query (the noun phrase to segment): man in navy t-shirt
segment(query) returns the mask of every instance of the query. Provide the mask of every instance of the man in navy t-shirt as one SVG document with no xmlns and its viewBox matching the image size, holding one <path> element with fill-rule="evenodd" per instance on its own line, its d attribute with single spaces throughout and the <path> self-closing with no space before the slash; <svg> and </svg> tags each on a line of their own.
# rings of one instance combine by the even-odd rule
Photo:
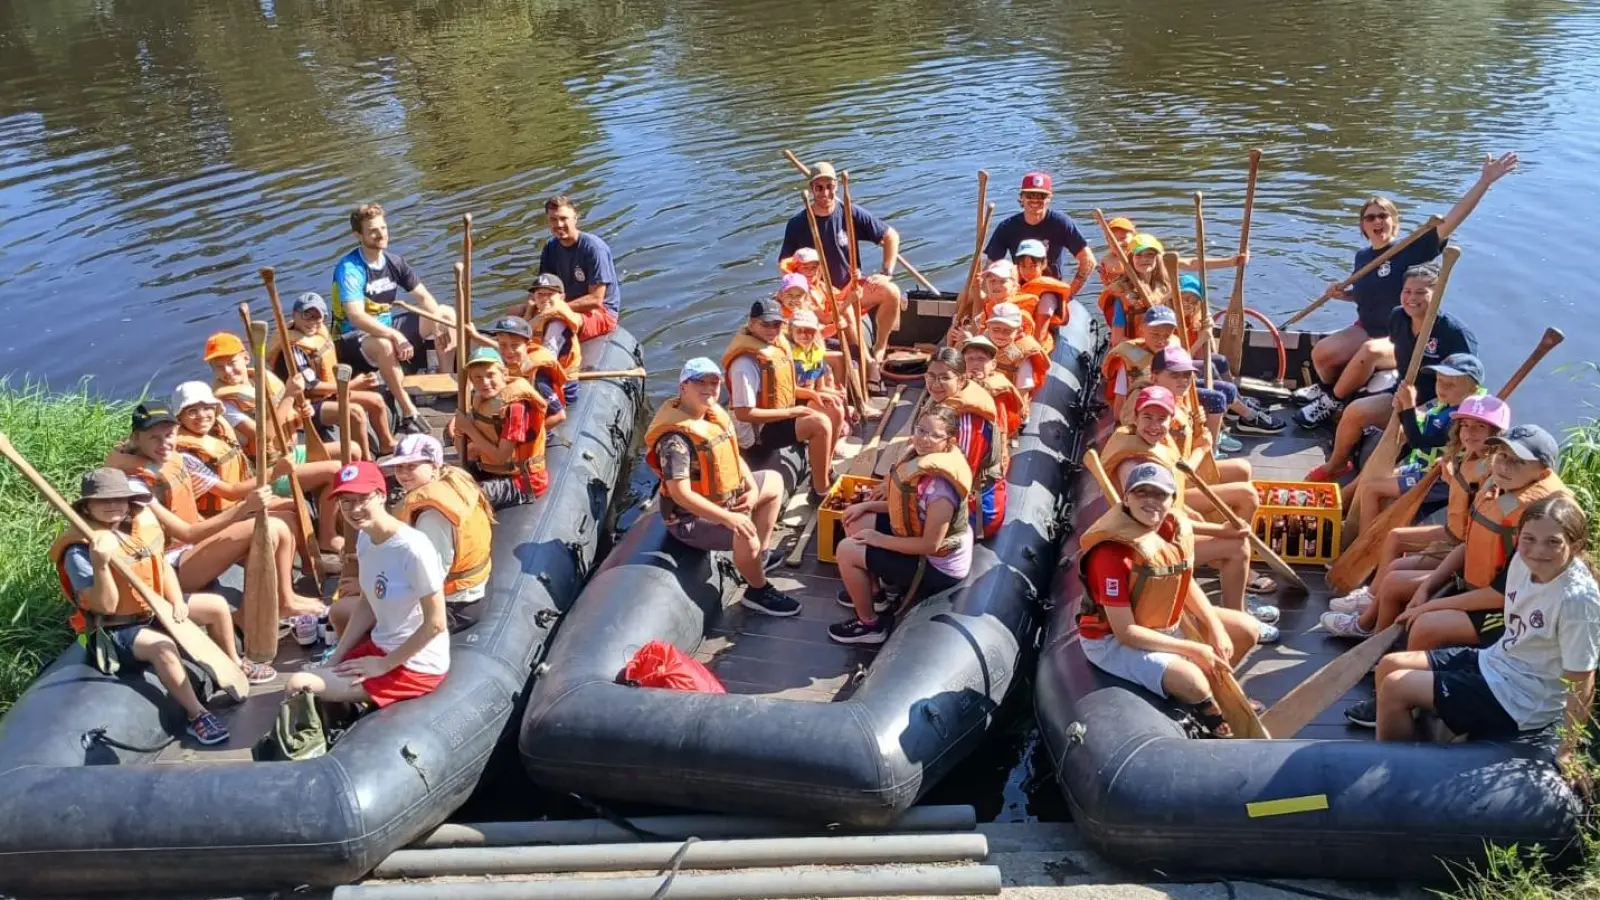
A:
<svg viewBox="0 0 1600 900">
<path fill-rule="evenodd" d="M 545 207 L 552 237 L 541 250 L 538 274 L 553 274 L 562 280 L 568 305 L 583 317 L 579 340 L 590 340 L 616 330 L 620 313 L 620 282 L 609 246 L 600 237 L 578 230 L 578 213 L 572 201 L 565 195 L 558 195 L 547 201 Z"/>
<path fill-rule="evenodd" d="M 997 225 L 984 250 L 987 263 L 1015 256 L 1023 240 L 1037 240 L 1044 244 L 1046 252 L 1046 275 L 1059 279 L 1063 277 L 1064 256 L 1069 253 L 1075 258 L 1076 272 L 1070 284 L 1071 294 L 1063 302 L 1071 299 L 1083 286 L 1096 264 L 1096 259 L 1080 230 L 1068 215 L 1048 208 L 1053 195 L 1051 175 L 1041 172 L 1029 172 L 1024 176 L 1019 197 L 1023 211 L 1007 218 Z"/>
<path fill-rule="evenodd" d="M 861 292 L 861 307 L 872 315 L 875 326 L 873 353 L 869 363 L 869 379 L 875 383 L 879 381 L 881 364 L 887 349 L 890 334 L 899 327 L 903 297 L 892 278 L 898 259 L 899 236 L 897 231 L 859 205 L 851 204 L 856 240 L 881 245 L 883 262 L 878 272 L 853 284 L 850 263 L 849 233 L 838 197 L 836 170 L 830 162 L 818 162 L 809 181 L 811 199 L 809 212 L 814 215 L 823 247 L 819 248 L 829 279 L 844 307 L 852 299 L 847 287 Z M 799 248 L 814 247 L 810 214 L 803 210 L 788 221 L 779 256 L 780 261 L 790 258 Z"/>
</svg>

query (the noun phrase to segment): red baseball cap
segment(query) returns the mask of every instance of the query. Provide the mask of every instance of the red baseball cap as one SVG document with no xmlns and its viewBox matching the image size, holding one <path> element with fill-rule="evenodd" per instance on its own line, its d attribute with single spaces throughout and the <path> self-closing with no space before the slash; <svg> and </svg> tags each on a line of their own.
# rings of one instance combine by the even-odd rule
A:
<svg viewBox="0 0 1600 900">
<path fill-rule="evenodd" d="M 1172 413 L 1176 413 L 1176 400 L 1171 391 L 1165 387 L 1158 385 L 1150 385 L 1140 390 L 1136 396 L 1134 408 L 1136 412 L 1150 406 L 1156 406 Z"/>
<path fill-rule="evenodd" d="M 339 471 L 330 495 L 347 494 L 367 494 L 386 491 L 386 482 L 383 474 L 376 464 L 365 459 L 350 463 Z"/>
<path fill-rule="evenodd" d="M 1026 174 L 1023 179 L 1021 187 L 1022 191 L 1052 192 L 1052 180 L 1049 174 L 1042 172 L 1034 171 Z"/>
</svg>

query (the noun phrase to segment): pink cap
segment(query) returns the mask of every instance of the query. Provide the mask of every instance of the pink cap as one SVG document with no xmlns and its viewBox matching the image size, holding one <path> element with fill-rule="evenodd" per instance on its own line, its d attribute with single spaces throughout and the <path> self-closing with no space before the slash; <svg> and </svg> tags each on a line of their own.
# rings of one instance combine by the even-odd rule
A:
<svg viewBox="0 0 1600 900">
<path fill-rule="evenodd" d="M 1487 393 L 1467 397 L 1451 415 L 1451 419 L 1469 418 L 1484 422 L 1502 432 L 1509 428 L 1511 421 L 1511 413 L 1509 405 L 1498 397 Z"/>
<path fill-rule="evenodd" d="M 1136 396 L 1134 408 L 1136 412 L 1141 410 L 1148 406 L 1156 406 L 1165 410 L 1170 413 L 1176 413 L 1176 400 L 1171 391 L 1165 387 L 1158 385 L 1150 385 L 1140 390 Z"/>
<path fill-rule="evenodd" d="M 791 289 L 797 288 L 803 291 L 809 292 L 810 288 L 809 280 L 802 274 L 796 272 L 784 275 L 781 281 L 779 292 L 780 294 Z"/>
</svg>

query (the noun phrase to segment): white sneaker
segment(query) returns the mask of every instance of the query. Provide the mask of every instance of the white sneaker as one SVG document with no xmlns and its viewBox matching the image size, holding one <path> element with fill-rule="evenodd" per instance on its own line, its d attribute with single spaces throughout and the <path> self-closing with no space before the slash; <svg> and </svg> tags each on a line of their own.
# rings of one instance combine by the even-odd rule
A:
<svg viewBox="0 0 1600 900">
<path fill-rule="evenodd" d="M 1273 625 L 1259 622 L 1257 643 L 1262 645 L 1277 643 L 1281 638 L 1281 634 L 1278 628 Z"/>
<path fill-rule="evenodd" d="M 1275 605 L 1263 604 L 1258 604 L 1253 597 L 1247 597 L 1247 612 L 1261 623 L 1272 625 L 1276 624 L 1281 616 L 1281 611 Z"/>
<path fill-rule="evenodd" d="M 1297 389 L 1291 393 L 1291 399 L 1297 404 L 1309 404 L 1327 395 L 1320 383 L 1314 383 L 1309 386 Z"/>
<path fill-rule="evenodd" d="M 1364 585 L 1350 593 L 1333 599 L 1329 603 L 1330 611 L 1340 613 L 1361 613 L 1371 605 L 1375 599 L 1369 586 Z"/>
<path fill-rule="evenodd" d="M 1296 421 L 1304 427 L 1313 428 L 1324 424 L 1334 417 L 1343 407 L 1342 403 L 1325 394 L 1322 394 L 1298 412 L 1295 417 Z"/>
<path fill-rule="evenodd" d="M 1357 638 L 1364 638 L 1370 636 L 1371 632 L 1360 627 L 1360 613 L 1327 612 L 1320 617 L 1320 623 L 1324 630 L 1335 636 Z"/>
</svg>

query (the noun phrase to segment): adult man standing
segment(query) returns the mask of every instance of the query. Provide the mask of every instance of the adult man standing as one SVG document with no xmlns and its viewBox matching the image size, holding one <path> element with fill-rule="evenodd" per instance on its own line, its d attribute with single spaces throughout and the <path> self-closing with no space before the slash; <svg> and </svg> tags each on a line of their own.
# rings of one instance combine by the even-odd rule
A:
<svg viewBox="0 0 1600 900">
<path fill-rule="evenodd" d="M 571 199 L 564 195 L 556 195 L 544 204 L 552 237 L 540 251 L 539 275 L 552 274 L 561 279 L 567 304 L 584 319 L 578 336 L 580 340 L 589 340 L 608 334 L 617 327 L 620 313 L 620 283 L 609 246 L 600 237 L 578 230 L 578 213 Z"/>
<path fill-rule="evenodd" d="M 856 238 L 882 247 L 882 264 L 879 271 L 860 282 L 862 310 L 870 313 L 876 327 L 870 364 L 872 381 L 876 381 L 891 333 L 899 327 L 902 296 L 892 279 L 897 261 L 900 237 L 897 231 L 859 205 L 852 205 L 852 216 Z M 836 170 L 830 162 L 818 162 L 813 170 L 809 184 L 811 196 L 810 213 L 814 214 L 823 247 L 819 248 L 830 282 L 836 291 L 843 291 L 852 282 L 850 234 L 837 193 Z M 779 258 L 788 259 L 800 248 L 814 246 L 809 214 L 804 209 L 788 221 Z"/>
<path fill-rule="evenodd" d="M 388 252 L 389 236 L 383 208 L 375 202 L 356 207 L 350 214 L 350 225 L 360 244 L 336 263 L 331 294 L 337 360 L 351 366 L 356 375 L 379 371 L 402 416 L 395 431 L 401 434 L 428 433 L 415 405 L 404 389 L 404 368 L 423 369 L 426 357 L 417 357 L 417 348 L 423 340 L 432 339 L 441 365 L 453 359 L 453 329 L 411 316 L 394 317 L 391 306 L 402 289 L 432 314 L 453 322 L 453 310 L 441 308 L 414 270 L 400 255 Z"/>
<path fill-rule="evenodd" d="M 1085 238 L 1071 218 L 1064 213 L 1049 208 L 1052 195 L 1052 177 L 1044 172 L 1029 172 L 1023 178 L 1019 198 L 1022 211 L 1007 218 L 996 227 L 984 251 L 987 263 L 1016 256 L 1024 241 L 1035 240 L 1042 242 L 1046 252 L 1046 275 L 1057 278 L 1063 277 L 1064 253 L 1071 253 L 1076 261 L 1076 272 L 1069 285 L 1071 294 L 1062 301 L 1070 301 L 1083 286 L 1096 265 L 1096 259 Z"/>
</svg>

